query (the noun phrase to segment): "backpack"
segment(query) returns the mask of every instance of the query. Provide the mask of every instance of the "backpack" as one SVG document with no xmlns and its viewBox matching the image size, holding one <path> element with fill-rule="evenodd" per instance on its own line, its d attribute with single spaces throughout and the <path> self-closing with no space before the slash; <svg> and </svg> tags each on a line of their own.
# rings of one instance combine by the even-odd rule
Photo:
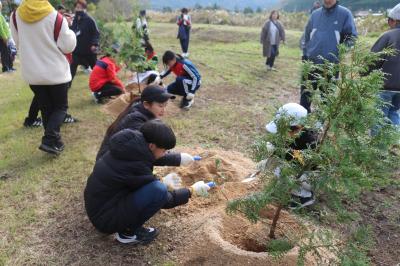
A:
<svg viewBox="0 0 400 266">
<path fill-rule="evenodd" d="M 63 22 L 63 16 L 61 13 L 57 12 L 54 29 L 54 41 L 57 43 L 62 26 Z M 16 12 L 15 10 L 12 14 L 12 17 L 13 23 L 17 32 L 18 32 L 18 27 L 16 17 Z M 72 53 L 68 53 L 70 54 L 64 54 L 67 60 L 71 65 L 72 61 Z"/>
</svg>

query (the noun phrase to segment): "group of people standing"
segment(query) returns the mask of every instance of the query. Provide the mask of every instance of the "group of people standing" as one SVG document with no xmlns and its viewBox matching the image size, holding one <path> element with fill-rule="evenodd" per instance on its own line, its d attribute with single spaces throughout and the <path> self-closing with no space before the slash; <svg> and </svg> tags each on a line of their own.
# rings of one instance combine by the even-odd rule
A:
<svg viewBox="0 0 400 266">
<path fill-rule="evenodd" d="M 306 60 L 320 66 L 326 60 L 332 63 L 338 63 L 339 50 L 338 45 L 341 44 L 351 47 L 358 36 L 353 16 L 350 10 L 340 5 L 337 0 L 324 0 L 321 6 L 318 0 L 314 4 L 302 38 L 301 47 L 303 50 L 302 60 Z M 400 81 L 398 73 L 400 72 L 400 10 L 400 3 L 390 11 L 388 15 L 388 23 L 390 30 L 384 33 L 375 44 L 372 48 L 370 52 L 380 52 L 388 48 L 396 50 L 396 54 L 380 61 L 375 66 L 371 66 L 372 69 L 382 69 L 385 74 L 385 83 L 380 95 L 383 101 L 388 104 L 383 107 L 383 111 L 393 125 L 399 126 L 400 92 Z M 279 21 L 279 15 L 278 11 L 272 11 L 269 19 L 262 28 L 261 37 L 261 42 L 263 45 L 263 54 L 267 59 L 266 64 L 268 70 L 275 70 L 274 65 L 275 58 L 279 53 L 279 44 L 285 41 L 285 31 L 283 26 Z M 301 91 L 300 103 L 308 112 L 312 112 L 311 103 L 312 93 L 302 84 Z M 315 91 L 318 86 L 317 78 L 319 74 L 315 71 L 306 75 L 306 79 L 310 81 Z M 331 79 L 338 78 L 338 74 Z"/>
</svg>

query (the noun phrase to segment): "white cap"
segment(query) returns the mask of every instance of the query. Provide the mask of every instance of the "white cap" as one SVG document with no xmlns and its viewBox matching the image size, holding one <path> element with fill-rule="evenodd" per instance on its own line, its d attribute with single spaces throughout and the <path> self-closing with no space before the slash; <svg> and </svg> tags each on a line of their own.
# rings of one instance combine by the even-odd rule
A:
<svg viewBox="0 0 400 266">
<path fill-rule="evenodd" d="M 393 9 L 392 8 L 388 14 L 388 17 L 394 20 L 399 20 L 400 22 L 400 4 L 397 4 Z"/>
<path fill-rule="evenodd" d="M 284 105 L 280 108 L 278 110 L 273 121 L 266 125 L 266 129 L 269 133 L 276 134 L 277 132 L 277 127 L 276 122 L 282 117 L 287 117 L 291 119 L 291 121 L 290 125 L 292 126 L 296 126 L 301 124 L 303 119 L 306 117 L 308 113 L 306 109 L 302 106 L 296 103 L 289 103 Z"/>
</svg>

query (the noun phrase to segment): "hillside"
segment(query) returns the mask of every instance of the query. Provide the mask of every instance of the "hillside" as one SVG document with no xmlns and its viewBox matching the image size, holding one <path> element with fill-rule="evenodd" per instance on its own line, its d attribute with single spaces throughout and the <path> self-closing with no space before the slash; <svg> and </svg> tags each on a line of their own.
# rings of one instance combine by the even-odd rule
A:
<svg viewBox="0 0 400 266">
<path fill-rule="evenodd" d="M 198 4 L 204 7 L 209 6 L 216 4 L 226 9 L 230 9 L 232 10 L 236 8 L 243 9 L 246 7 L 250 7 L 254 9 L 259 7 L 264 8 L 270 8 L 278 4 L 279 0 L 248 0 L 244 1 L 238 0 L 217 0 L 219 1 L 213 0 L 183 0 L 169 1 L 167 2 L 163 0 L 150 0 L 152 8 L 157 9 L 161 9 L 164 7 L 170 7 L 174 9 L 185 7 L 193 7 Z"/>
<path fill-rule="evenodd" d="M 374 0 L 341 0 L 340 2 L 342 5 L 347 7 L 353 11 L 363 10 L 367 10 L 371 9 L 375 11 L 380 10 L 385 10 L 393 7 L 398 4 L 398 0 L 382 0 L 378 1 Z M 288 1 L 283 1 L 284 9 L 288 11 L 300 11 L 309 10 L 313 4 L 314 0 L 286 0 Z"/>
</svg>

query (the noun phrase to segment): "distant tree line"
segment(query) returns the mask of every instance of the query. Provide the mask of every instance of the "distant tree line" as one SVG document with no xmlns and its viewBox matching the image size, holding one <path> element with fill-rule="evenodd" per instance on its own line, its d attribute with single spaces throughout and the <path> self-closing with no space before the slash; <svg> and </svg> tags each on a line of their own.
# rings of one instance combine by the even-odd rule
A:
<svg viewBox="0 0 400 266">
<path fill-rule="evenodd" d="M 212 4 L 214 5 L 204 6 L 200 5 L 202 4 L 196 3 L 193 8 L 193 10 L 226 10 L 226 9 L 216 3 Z M 240 10 L 237 6 L 234 8 L 234 12 L 237 13 L 251 14 L 256 13 L 262 13 L 264 10 L 260 7 L 256 7 L 258 8 L 254 9 L 251 7 L 245 7 L 244 9 Z M 167 12 L 172 12 L 173 10 L 174 9 L 169 6 L 166 6 L 162 8 L 162 12 L 169 13 Z"/>
</svg>

